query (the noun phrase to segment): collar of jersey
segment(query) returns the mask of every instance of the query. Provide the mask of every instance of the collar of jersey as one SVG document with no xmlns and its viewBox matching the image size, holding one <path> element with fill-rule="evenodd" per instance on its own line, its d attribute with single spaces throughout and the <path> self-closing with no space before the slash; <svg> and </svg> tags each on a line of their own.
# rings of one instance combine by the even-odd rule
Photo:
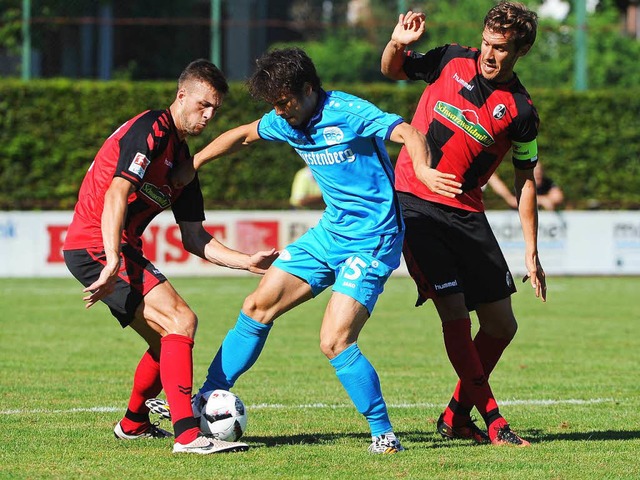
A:
<svg viewBox="0 0 640 480">
<path fill-rule="evenodd" d="M 293 127 L 294 129 L 302 131 L 306 135 L 304 136 L 310 137 L 310 131 L 312 127 L 319 123 L 322 117 L 323 109 L 327 95 L 326 90 L 325 92 L 321 87 L 318 92 L 318 98 L 316 106 L 314 111 L 311 117 L 307 123 L 303 126 L 297 127 Z"/>
</svg>

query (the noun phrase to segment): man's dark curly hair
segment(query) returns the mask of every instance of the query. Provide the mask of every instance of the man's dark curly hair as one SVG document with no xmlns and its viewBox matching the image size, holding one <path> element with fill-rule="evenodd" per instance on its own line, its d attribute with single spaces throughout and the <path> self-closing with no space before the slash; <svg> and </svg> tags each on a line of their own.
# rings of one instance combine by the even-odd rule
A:
<svg viewBox="0 0 640 480">
<path fill-rule="evenodd" d="M 536 13 L 530 10 L 525 5 L 516 2 L 502 1 L 488 12 L 484 20 L 484 26 L 490 30 L 504 35 L 511 33 L 515 42 L 516 50 L 526 45 L 531 45 L 535 42 L 537 30 L 537 17 Z"/>
<path fill-rule="evenodd" d="M 309 56 L 301 48 L 286 48 L 282 49 L 276 49 L 266 53 L 256 60 L 256 69 L 247 82 L 248 89 L 253 98 L 264 100 L 272 105 L 284 96 L 292 94 L 297 96 L 302 95 L 305 83 L 309 83 L 314 91 L 318 91 L 321 86 L 321 81 L 317 74 L 315 66 Z"/>
</svg>

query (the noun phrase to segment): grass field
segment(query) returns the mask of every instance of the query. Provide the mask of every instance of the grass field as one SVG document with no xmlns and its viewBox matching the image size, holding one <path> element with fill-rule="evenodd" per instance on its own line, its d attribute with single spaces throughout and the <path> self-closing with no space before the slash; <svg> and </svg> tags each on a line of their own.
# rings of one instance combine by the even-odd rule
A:
<svg viewBox="0 0 640 480">
<path fill-rule="evenodd" d="M 443 348 L 439 321 L 431 304 L 414 309 L 414 287 L 408 278 L 391 278 L 358 344 L 378 370 L 394 427 L 407 450 L 396 456 L 371 456 L 366 451 L 369 441 L 366 421 L 356 412 L 318 347 L 319 322 L 328 297 L 327 293 L 278 319 L 261 357 L 253 369 L 238 380 L 235 390 L 249 408 L 249 423 L 245 438 L 252 448 L 246 453 L 207 456 L 171 455 L 171 440 L 115 441 L 111 430 L 126 408 L 132 374 L 145 346 L 130 330 L 122 331 L 103 305 L 84 311 L 80 286 L 72 279 L 0 279 L 0 478 L 261 479 L 281 478 L 334 479 L 597 479 L 640 478 L 640 278 L 550 278 L 548 304 L 541 304 L 526 285 L 512 298 L 521 329 L 492 376 L 492 387 L 512 428 L 533 443 L 528 449 L 475 446 L 463 441 L 444 441 L 434 432 L 435 421 L 451 393 L 456 379 Z M 198 387 L 221 339 L 234 322 L 243 298 L 256 284 L 256 278 L 175 278 L 173 283 L 201 318 L 195 349 L 194 382 Z"/>
</svg>

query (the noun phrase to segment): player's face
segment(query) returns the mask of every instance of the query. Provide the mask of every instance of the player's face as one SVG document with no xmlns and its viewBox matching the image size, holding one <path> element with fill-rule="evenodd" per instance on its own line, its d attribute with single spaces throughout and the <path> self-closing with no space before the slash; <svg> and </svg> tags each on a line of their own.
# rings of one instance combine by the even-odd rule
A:
<svg viewBox="0 0 640 480">
<path fill-rule="evenodd" d="M 529 47 L 528 45 L 517 50 L 512 35 L 499 33 L 485 28 L 482 35 L 482 40 L 479 63 L 481 73 L 484 78 L 491 81 L 500 82 L 504 82 L 510 80 L 513 76 L 513 71 L 516 61 L 528 51 Z"/>
<path fill-rule="evenodd" d="M 215 115 L 222 104 L 223 98 L 214 88 L 203 82 L 194 81 L 186 83 L 178 94 L 180 105 L 179 124 L 178 128 L 184 135 L 195 136 L 200 134 Z"/>
<path fill-rule="evenodd" d="M 301 95 L 289 94 L 283 95 L 280 99 L 273 103 L 276 114 L 286 120 L 292 126 L 296 127 L 305 125 L 309 120 L 313 114 L 315 107 L 317 96 L 309 86 Z"/>
</svg>

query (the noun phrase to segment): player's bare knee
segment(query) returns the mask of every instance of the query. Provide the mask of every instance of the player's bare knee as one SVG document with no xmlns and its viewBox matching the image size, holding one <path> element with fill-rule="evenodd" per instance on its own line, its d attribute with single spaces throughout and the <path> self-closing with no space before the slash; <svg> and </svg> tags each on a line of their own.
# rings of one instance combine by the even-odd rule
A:
<svg viewBox="0 0 640 480">
<path fill-rule="evenodd" d="M 321 336 L 320 341 L 320 349 L 323 354 L 330 360 L 334 358 L 347 348 L 349 345 L 342 339 L 332 336 Z"/>
<path fill-rule="evenodd" d="M 198 323 L 198 316 L 187 306 L 185 305 L 175 308 L 172 312 L 167 314 L 167 326 L 166 330 L 168 334 L 177 334 L 186 336 L 194 339 Z"/>
<path fill-rule="evenodd" d="M 255 292 L 245 298 L 242 307 L 243 313 L 252 319 L 263 324 L 267 324 L 273 321 L 273 314 L 263 303 L 258 301 Z"/>
</svg>

